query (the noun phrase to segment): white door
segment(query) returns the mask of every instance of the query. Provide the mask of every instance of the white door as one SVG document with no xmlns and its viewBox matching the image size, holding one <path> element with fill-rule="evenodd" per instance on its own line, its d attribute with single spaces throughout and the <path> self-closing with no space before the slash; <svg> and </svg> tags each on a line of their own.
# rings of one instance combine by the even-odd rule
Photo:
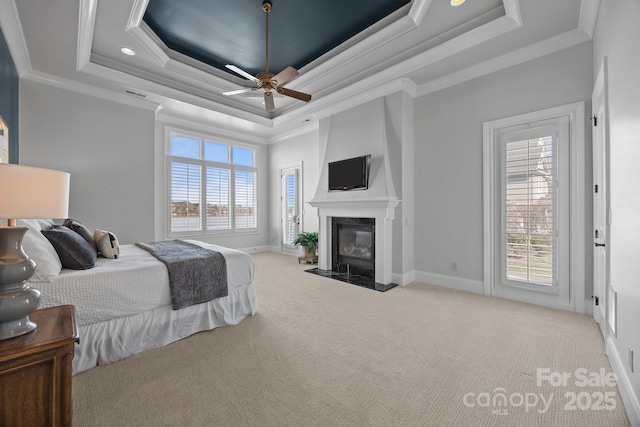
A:
<svg viewBox="0 0 640 427">
<path fill-rule="evenodd" d="M 290 251 L 295 249 L 293 243 L 297 237 L 301 229 L 300 182 L 300 166 L 281 168 L 281 242 L 283 251 Z"/>
<path fill-rule="evenodd" d="M 582 200 L 585 194 L 584 171 L 582 164 L 584 140 L 583 133 L 585 117 L 583 103 L 574 103 L 483 123 L 483 146 L 484 278 L 484 293 L 556 308 L 584 311 L 584 266 L 580 254 L 584 254 L 584 212 Z"/>
<path fill-rule="evenodd" d="M 593 303 L 593 317 L 599 325 L 606 340 L 608 331 L 607 324 L 607 297 L 608 270 L 607 240 L 609 225 L 609 211 L 607 193 L 607 177 L 608 153 L 606 96 L 606 61 L 602 66 L 598 75 L 592 96 L 592 102 L 593 114 L 591 119 L 593 136 L 593 217 L 594 228 L 593 233 L 594 250 L 593 254 L 594 274 L 594 287 L 592 299 Z M 615 331 L 615 319 L 609 319 L 609 323 Z M 611 314 L 615 313 L 616 308 L 612 307 Z"/>
</svg>

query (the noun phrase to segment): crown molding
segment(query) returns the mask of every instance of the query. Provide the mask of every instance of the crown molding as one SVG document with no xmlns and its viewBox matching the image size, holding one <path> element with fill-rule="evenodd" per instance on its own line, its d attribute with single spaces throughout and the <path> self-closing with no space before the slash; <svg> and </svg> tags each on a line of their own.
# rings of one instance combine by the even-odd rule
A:
<svg viewBox="0 0 640 427">
<path fill-rule="evenodd" d="M 80 71 L 90 62 L 91 52 L 97 7 L 97 0 L 80 0 L 78 23 L 77 52 L 76 59 L 76 69 Z"/>
<path fill-rule="evenodd" d="M 156 103 L 148 100 L 135 97 L 121 93 L 72 80 L 67 79 L 41 72 L 32 70 L 21 77 L 25 80 L 39 83 L 67 90 L 81 94 L 132 106 L 138 108 L 152 111 L 156 111 L 160 105 Z"/>
<path fill-rule="evenodd" d="M 0 25 L 1 29 L 8 46 L 18 76 L 21 77 L 32 69 L 27 45 L 19 18 L 16 5 L 15 0 L 0 0 Z"/>
<path fill-rule="evenodd" d="M 411 8 L 409 12 L 409 16 L 413 21 L 418 28 L 420 26 L 427 12 L 431 5 L 433 0 L 414 0 L 412 4 Z"/>
<path fill-rule="evenodd" d="M 124 88 L 132 87 L 139 91 L 155 94 L 158 99 L 165 97 L 181 102 L 189 103 L 195 106 L 225 114 L 265 126 L 272 127 L 271 118 L 265 116 L 262 109 L 255 108 L 253 112 L 244 110 L 221 102 L 217 99 L 223 96 L 212 92 L 206 88 L 197 87 L 180 83 L 167 77 L 159 76 L 149 72 L 144 72 L 138 69 L 127 71 L 121 71 L 122 63 L 117 67 L 111 66 L 109 59 L 92 55 L 92 61 L 85 66 L 82 71 L 93 76 L 97 76 L 115 82 Z"/>
<path fill-rule="evenodd" d="M 151 57 L 154 62 L 159 66 L 164 68 L 170 59 L 168 52 L 169 49 L 164 44 L 153 32 L 146 30 L 146 25 L 143 21 L 141 25 L 131 27 L 129 22 L 127 26 L 127 31 L 132 37 Z"/>
<path fill-rule="evenodd" d="M 554 53 L 589 41 L 587 34 L 580 30 L 575 29 L 523 48 L 518 49 L 497 57 L 433 80 L 419 86 L 414 97 L 418 97 L 486 75 Z"/>
<path fill-rule="evenodd" d="M 134 1 L 127 24 L 125 30 L 125 31 L 129 31 L 134 28 L 140 27 L 140 26 L 143 21 L 144 15 L 148 6 L 149 0 L 134 0 Z"/>
<path fill-rule="evenodd" d="M 579 29 L 586 33 L 591 40 L 594 34 L 597 22 L 598 15 L 600 4 L 600 0 L 582 0 L 581 5 L 579 23 Z"/>
<path fill-rule="evenodd" d="M 503 0 L 503 4 L 505 11 L 506 16 L 513 20 L 519 27 L 523 25 L 520 9 L 519 2 L 522 0 Z"/>
<path fill-rule="evenodd" d="M 281 142 L 294 137 L 318 131 L 319 129 L 319 122 L 314 115 L 314 119 L 305 119 L 304 124 L 291 130 L 279 133 L 274 136 L 267 139 L 267 144 L 269 145 Z"/>
<path fill-rule="evenodd" d="M 245 133 L 239 134 L 236 128 L 225 128 L 218 125 L 215 126 L 193 119 L 193 117 L 184 117 L 174 113 L 167 113 L 161 110 L 156 115 L 157 120 L 163 127 L 176 127 L 197 133 L 202 132 L 219 137 L 235 141 L 257 145 L 267 145 L 267 139 L 261 136 Z"/>
</svg>

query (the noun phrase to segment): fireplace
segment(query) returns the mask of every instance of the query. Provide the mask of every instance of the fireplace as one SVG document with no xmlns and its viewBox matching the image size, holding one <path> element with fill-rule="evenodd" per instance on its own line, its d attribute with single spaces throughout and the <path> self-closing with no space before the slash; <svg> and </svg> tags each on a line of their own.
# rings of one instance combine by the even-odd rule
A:
<svg viewBox="0 0 640 427">
<path fill-rule="evenodd" d="M 352 258 L 350 263 L 344 263 L 344 268 L 349 265 L 350 272 L 340 273 L 334 271 L 334 242 L 336 238 L 333 225 L 334 219 L 339 220 L 347 218 L 364 219 L 370 222 L 374 231 L 371 235 L 373 249 L 370 261 L 366 255 L 355 261 L 367 262 L 368 266 L 356 265 L 355 267 L 364 269 L 373 267 L 373 277 L 366 280 L 374 285 L 362 286 L 382 291 L 389 289 L 396 285 L 392 283 L 393 232 L 392 225 L 395 215 L 395 207 L 401 202 L 395 197 L 361 197 L 350 193 L 366 193 L 361 191 L 330 194 L 325 198 L 317 198 L 310 201 L 311 206 L 318 208 L 319 224 L 318 257 L 318 273 L 323 275 L 345 281 L 336 276 L 346 276 L 352 279 L 357 273 L 353 274 L 354 264 Z"/>
<path fill-rule="evenodd" d="M 375 218 L 356 218 L 332 217 L 332 270 L 341 273 L 350 273 L 372 278 L 375 277 Z"/>
</svg>

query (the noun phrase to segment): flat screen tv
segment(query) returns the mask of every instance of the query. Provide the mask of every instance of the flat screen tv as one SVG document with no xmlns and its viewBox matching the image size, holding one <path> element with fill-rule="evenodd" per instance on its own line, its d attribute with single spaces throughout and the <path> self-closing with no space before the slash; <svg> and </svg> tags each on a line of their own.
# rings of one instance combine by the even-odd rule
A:
<svg viewBox="0 0 640 427">
<path fill-rule="evenodd" d="M 329 191 L 360 190 L 364 190 L 368 188 L 369 169 L 371 154 L 357 157 L 328 163 L 328 171 Z"/>
</svg>

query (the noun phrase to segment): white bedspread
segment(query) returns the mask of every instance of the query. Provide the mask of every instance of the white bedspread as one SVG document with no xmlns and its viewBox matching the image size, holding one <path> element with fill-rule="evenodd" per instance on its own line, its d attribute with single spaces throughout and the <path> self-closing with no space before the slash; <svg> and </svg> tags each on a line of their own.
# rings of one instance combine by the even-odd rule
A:
<svg viewBox="0 0 640 427">
<path fill-rule="evenodd" d="M 63 269 L 59 276 L 50 283 L 39 283 L 32 285 L 42 292 L 40 308 L 44 308 L 64 304 L 73 304 L 76 309 L 76 320 L 79 327 L 131 315 L 171 305 L 168 276 L 166 266 L 146 251 L 134 245 L 122 245 L 119 259 L 107 259 L 99 257 L 94 268 L 80 271 Z M 188 240 L 193 243 L 222 253 L 226 259 L 227 267 L 229 292 L 240 286 L 252 283 L 254 272 L 253 259 L 246 253 L 227 248 L 195 241 Z"/>
</svg>

